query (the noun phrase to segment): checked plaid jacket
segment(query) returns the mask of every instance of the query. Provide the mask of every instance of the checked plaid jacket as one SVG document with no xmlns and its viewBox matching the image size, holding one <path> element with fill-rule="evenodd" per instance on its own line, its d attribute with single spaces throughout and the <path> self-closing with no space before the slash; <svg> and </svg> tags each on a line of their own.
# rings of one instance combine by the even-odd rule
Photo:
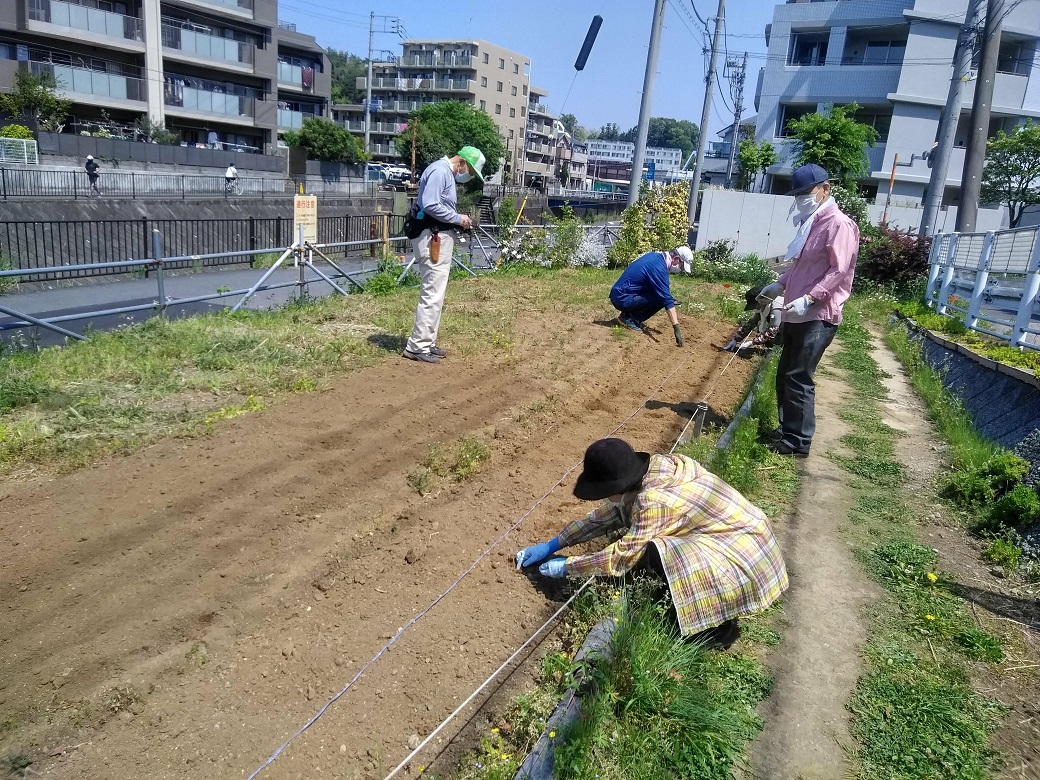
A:
<svg viewBox="0 0 1040 780">
<path fill-rule="evenodd" d="M 566 573 L 578 576 L 601 575 L 620 576 L 631 570 L 641 559 L 649 543 L 657 545 L 683 636 L 709 628 L 740 615 L 760 611 L 771 605 L 789 586 L 786 568 L 768 519 L 763 512 L 723 481 L 702 467 L 697 461 L 682 455 L 653 455 L 639 491 L 619 505 L 606 503 L 585 517 L 568 523 L 559 535 L 561 548 L 585 542 L 620 528 L 628 528 L 623 537 L 599 552 L 566 558 Z"/>
</svg>

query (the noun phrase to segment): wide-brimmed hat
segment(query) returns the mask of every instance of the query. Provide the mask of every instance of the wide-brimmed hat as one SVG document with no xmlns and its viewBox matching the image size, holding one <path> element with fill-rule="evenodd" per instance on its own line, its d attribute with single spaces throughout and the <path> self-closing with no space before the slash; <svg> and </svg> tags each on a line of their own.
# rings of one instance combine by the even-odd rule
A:
<svg viewBox="0 0 1040 780">
<path fill-rule="evenodd" d="M 637 452 L 625 441 L 615 438 L 605 438 L 597 441 L 590 445 L 585 454 L 583 471 L 576 481 L 573 492 L 576 497 L 583 500 L 600 500 L 610 496 L 626 492 L 640 484 L 649 467 L 650 453 Z"/>
<path fill-rule="evenodd" d="M 825 169 L 815 163 L 808 163 L 795 169 L 792 174 L 792 187 L 786 194 L 790 196 L 794 196 L 808 193 L 816 186 L 829 180 L 829 174 Z"/>
<path fill-rule="evenodd" d="M 467 162 L 481 182 L 485 181 L 482 173 L 482 169 L 486 162 L 484 154 L 478 149 L 472 146 L 464 146 L 458 151 L 458 156 Z"/>
</svg>

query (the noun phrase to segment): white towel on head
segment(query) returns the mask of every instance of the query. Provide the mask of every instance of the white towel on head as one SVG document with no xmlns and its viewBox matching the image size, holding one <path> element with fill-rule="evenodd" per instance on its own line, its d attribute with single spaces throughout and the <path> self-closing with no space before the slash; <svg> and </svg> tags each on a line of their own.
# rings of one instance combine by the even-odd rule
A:
<svg viewBox="0 0 1040 780">
<path fill-rule="evenodd" d="M 803 218 L 799 212 L 792 217 L 797 228 L 795 236 L 789 245 L 785 255 L 785 262 L 797 258 L 801 253 L 815 219 L 818 214 L 826 209 L 837 205 L 831 195 L 811 215 Z"/>
</svg>

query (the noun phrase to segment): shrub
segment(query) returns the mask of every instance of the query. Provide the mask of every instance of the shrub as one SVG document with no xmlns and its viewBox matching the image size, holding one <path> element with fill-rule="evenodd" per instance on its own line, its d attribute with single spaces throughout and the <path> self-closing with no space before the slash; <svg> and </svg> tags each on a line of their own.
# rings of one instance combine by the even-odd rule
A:
<svg viewBox="0 0 1040 780">
<path fill-rule="evenodd" d="M 561 209 L 561 215 L 549 217 L 550 228 L 546 250 L 548 266 L 552 268 L 560 268 L 570 264 L 582 241 L 584 234 L 581 223 L 574 215 L 573 210 L 569 205 L 564 205 Z"/>
<path fill-rule="evenodd" d="M 1012 489 L 1028 472 L 1029 462 L 1009 452 L 1003 452 L 991 457 L 979 467 L 966 469 L 955 474 L 947 483 L 943 490 L 944 495 L 962 506 L 975 507 L 991 503 Z"/>
<path fill-rule="evenodd" d="M 621 236 L 608 250 L 608 262 L 611 268 L 625 267 L 638 257 L 649 251 L 664 251 L 686 244 L 688 239 L 688 220 L 687 209 L 690 185 L 686 182 L 678 182 L 659 190 L 641 187 L 639 201 L 624 211 L 621 218 Z"/>
<path fill-rule="evenodd" d="M 514 231 L 514 225 L 519 214 L 515 198 L 511 196 L 503 196 L 499 204 L 497 214 L 497 223 L 499 227 L 499 234 L 502 239 L 508 239 Z"/>
<path fill-rule="evenodd" d="M 862 233 L 871 227 L 867 202 L 853 190 L 845 187 L 839 183 L 832 180 L 831 193 L 840 209 L 857 223 Z"/>
<path fill-rule="evenodd" d="M 27 140 L 33 140 L 33 133 L 28 128 L 23 125 L 17 124 L 10 124 L 0 128 L 0 137 Z"/>
<path fill-rule="evenodd" d="M 881 226 L 869 226 L 862 230 L 856 278 L 882 284 L 904 284 L 927 275 L 931 238 L 881 224 Z"/>
<path fill-rule="evenodd" d="M 744 283 L 750 286 L 769 283 L 777 278 L 766 262 L 756 254 L 733 255 L 730 241 L 719 241 L 711 244 L 703 250 L 695 252 L 692 272 L 693 276 L 708 281 L 731 281 Z"/>
<path fill-rule="evenodd" d="M 1016 486 L 1002 497 L 991 507 L 988 520 L 991 526 L 1005 526 L 1009 528 L 1023 528 L 1032 524 L 1040 519 L 1040 496 L 1031 488 L 1021 484 Z"/>
<path fill-rule="evenodd" d="M 995 538 L 991 542 L 984 554 L 987 560 L 1012 570 L 1016 569 L 1022 554 L 1022 549 L 1012 541 L 1006 538 Z"/>
</svg>

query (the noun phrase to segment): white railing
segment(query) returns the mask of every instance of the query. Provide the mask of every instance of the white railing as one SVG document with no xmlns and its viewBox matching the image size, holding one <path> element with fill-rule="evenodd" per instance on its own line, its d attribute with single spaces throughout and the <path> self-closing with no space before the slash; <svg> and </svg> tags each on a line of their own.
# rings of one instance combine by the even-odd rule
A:
<svg viewBox="0 0 1040 780">
<path fill-rule="evenodd" d="M 10 138 L 0 138 L 0 162 L 35 165 L 39 164 L 38 146 L 36 140 L 29 140 Z"/>
<path fill-rule="evenodd" d="M 961 318 L 967 328 L 1010 343 L 1014 347 L 1040 350 L 1040 299 L 1040 227 L 981 233 L 940 233 L 935 236 L 930 254 L 926 302 L 939 313 Z"/>
</svg>

